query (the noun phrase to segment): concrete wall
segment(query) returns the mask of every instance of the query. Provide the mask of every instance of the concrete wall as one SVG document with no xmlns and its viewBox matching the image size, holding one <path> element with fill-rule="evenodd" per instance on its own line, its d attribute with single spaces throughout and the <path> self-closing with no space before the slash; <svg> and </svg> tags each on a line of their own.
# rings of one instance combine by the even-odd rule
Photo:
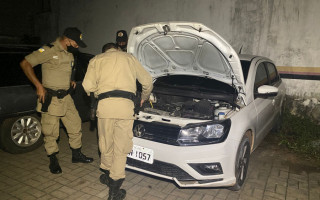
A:
<svg viewBox="0 0 320 200">
<path fill-rule="evenodd" d="M 83 31 L 83 39 L 89 46 L 81 51 L 97 54 L 101 52 L 102 45 L 115 40 L 115 32 L 120 29 L 124 29 L 128 31 L 134 26 L 142 24 L 163 21 L 190 21 L 203 23 L 214 30 L 227 40 L 234 48 L 237 52 L 243 45 L 242 53 L 255 54 L 262 55 L 270 58 L 275 61 L 277 66 L 293 67 L 308 67 L 312 71 L 316 69 L 319 70 L 320 65 L 318 59 L 320 52 L 320 29 L 319 25 L 320 13 L 320 0 L 160 0 L 67 0 L 60 0 L 60 6 L 57 12 L 52 14 L 59 16 L 59 20 L 58 25 L 60 34 L 67 26 L 76 26 Z M 292 95 L 318 95 L 320 92 L 320 81 L 293 80 L 289 79 L 284 81 L 288 84 L 288 93 Z"/>
</svg>

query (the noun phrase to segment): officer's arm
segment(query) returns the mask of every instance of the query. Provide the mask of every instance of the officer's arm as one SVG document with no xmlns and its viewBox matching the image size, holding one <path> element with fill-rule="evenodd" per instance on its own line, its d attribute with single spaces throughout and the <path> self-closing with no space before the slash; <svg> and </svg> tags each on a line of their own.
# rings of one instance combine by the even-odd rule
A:
<svg viewBox="0 0 320 200">
<path fill-rule="evenodd" d="M 95 67 L 96 69 L 95 62 L 95 58 L 91 59 L 88 66 L 87 71 L 83 80 L 82 84 L 84 89 L 88 96 L 90 96 L 90 92 L 97 92 L 98 87 L 97 84 L 98 78 L 96 74 L 97 73 Z"/>
<path fill-rule="evenodd" d="M 41 102 L 44 102 L 45 96 L 46 91 L 41 83 L 36 76 L 34 72 L 34 70 L 31 64 L 25 59 L 23 59 L 20 63 L 20 65 L 22 69 L 26 75 L 29 80 L 34 84 L 37 90 L 37 94 Z"/>
</svg>

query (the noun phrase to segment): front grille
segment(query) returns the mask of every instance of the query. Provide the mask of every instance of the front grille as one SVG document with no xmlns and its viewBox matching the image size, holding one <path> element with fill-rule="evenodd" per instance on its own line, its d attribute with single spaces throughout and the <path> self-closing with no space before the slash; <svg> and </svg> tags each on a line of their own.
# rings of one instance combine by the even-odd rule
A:
<svg viewBox="0 0 320 200">
<path fill-rule="evenodd" d="M 153 122 L 149 122 L 135 121 L 134 123 L 133 130 L 134 136 L 140 138 L 166 144 L 179 146 L 178 142 L 177 141 L 181 127 L 176 125 L 172 125 L 163 123 Z M 143 126 L 145 130 L 142 136 L 137 136 L 134 131 L 136 125 L 143 125 Z"/>
<path fill-rule="evenodd" d="M 195 179 L 183 170 L 177 166 L 172 164 L 167 163 L 155 160 L 154 160 L 153 164 L 149 164 L 141 161 L 139 161 L 131 158 L 127 158 L 127 164 L 130 166 L 142 169 L 159 174 L 171 177 L 174 177 L 180 181 L 191 181 L 195 180 Z"/>
</svg>

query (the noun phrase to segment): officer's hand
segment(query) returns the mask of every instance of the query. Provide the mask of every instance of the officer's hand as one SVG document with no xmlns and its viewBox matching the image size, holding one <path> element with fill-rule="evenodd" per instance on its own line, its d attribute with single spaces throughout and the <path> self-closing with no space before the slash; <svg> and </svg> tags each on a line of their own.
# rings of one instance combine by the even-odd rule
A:
<svg viewBox="0 0 320 200">
<path fill-rule="evenodd" d="M 76 86 L 76 82 L 75 81 L 71 81 L 71 86 L 74 90 Z"/>
<path fill-rule="evenodd" d="M 38 87 L 37 88 L 37 95 L 41 103 L 44 103 L 45 99 L 46 92 L 45 88 L 41 85 Z"/>
<path fill-rule="evenodd" d="M 144 102 L 143 98 L 142 100 L 141 98 L 140 106 L 141 108 Z"/>
</svg>

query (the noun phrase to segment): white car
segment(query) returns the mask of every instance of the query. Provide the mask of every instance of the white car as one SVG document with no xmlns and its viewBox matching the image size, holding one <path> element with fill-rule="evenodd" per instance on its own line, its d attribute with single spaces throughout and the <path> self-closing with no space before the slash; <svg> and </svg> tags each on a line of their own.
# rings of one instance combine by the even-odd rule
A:
<svg viewBox="0 0 320 200">
<path fill-rule="evenodd" d="M 268 58 L 250 55 L 238 55 L 233 49 L 222 37 L 202 24 L 185 22 L 170 22 L 143 25 L 133 28 L 130 34 L 127 51 L 137 57 L 142 64 L 154 78 L 154 88 L 149 101 L 145 103 L 136 120 L 133 127 L 134 139 L 134 147 L 127 160 L 127 168 L 160 177 L 173 180 L 181 187 L 214 187 L 227 186 L 234 190 L 239 190 L 243 184 L 246 176 L 250 155 L 271 129 L 276 125 L 280 115 L 282 104 L 285 94 L 285 87 L 278 73 L 274 63 Z"/>
</svg>

